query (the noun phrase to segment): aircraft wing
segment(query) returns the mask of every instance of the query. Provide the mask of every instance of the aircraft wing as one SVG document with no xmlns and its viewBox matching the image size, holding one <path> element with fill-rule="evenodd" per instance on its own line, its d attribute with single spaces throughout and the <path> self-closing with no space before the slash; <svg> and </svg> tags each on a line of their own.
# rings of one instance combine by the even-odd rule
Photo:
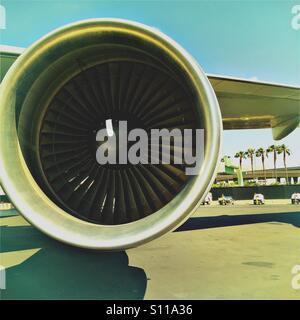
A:
<svg viewBox="0 0 300 320">
<path fill-rule="evenodd" d="M 207 75 L 216 93 L 220 105 L 222 116 L 224 129 L 236 129 L 271 128 L 274 140 L 279 140 L 285 137 L 295 129 L 300 126 L 300 87 L 291 86 L 279 84 L 256 81 L 213 75 Z"/>
<path fill-rule="evenodd" d="M 279 140 L 285 137 L 295 129 L 300 126 L 300 87 L 242 79 L 217 75 L 207 74 L 217 96 L 220 105 L 222 116 L 224 129 L 243 129 L 266 128 L 272 128 L 272 132 L 274 140 Z M 16 47 L 6 46 L 0 46 L 0 79 L 1 81 L 10 67 L 17 58 L 25 49 Z"/>
</svg>

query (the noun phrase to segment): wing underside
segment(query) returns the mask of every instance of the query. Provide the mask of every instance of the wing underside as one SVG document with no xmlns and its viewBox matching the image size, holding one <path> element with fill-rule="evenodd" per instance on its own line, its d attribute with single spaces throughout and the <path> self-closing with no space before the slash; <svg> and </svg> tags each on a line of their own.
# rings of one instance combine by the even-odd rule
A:
<svg viewBox="0 0 300 320">
<path fill-rule="evenodd" d="M 272 128 L 273 136 L 275 140 L 279 140 L 287 135 L 300 125 L 300 88 L 296 87 L 278 84 L 260 82 L 221 76 L 207 75 L 216 93 L 220 105 L 222 116 L 224 129 L 243 129 L 266 128 Z"/>
</svg>

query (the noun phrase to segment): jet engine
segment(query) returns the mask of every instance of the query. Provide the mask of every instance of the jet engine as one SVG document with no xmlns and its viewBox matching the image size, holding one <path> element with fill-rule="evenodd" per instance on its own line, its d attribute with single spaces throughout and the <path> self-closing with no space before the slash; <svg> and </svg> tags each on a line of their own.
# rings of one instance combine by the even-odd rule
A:
<svg viewBox="0 0 300 320">
<path fill-rule="evenodd" d="M 219 156 L 222 123 L 217 99 L 208 79 L 194 59 L 179 45 L 157 29 L 129 21 L 114 19 L 92 19 L 67 25 L 45 36 L 26 49 L 11 67 L 1 84 L 0 107 L 0 183 L 18 211 L 33 225 L 53 238 L 78 247 L 107 250 L 118 250 L 142 244 L 174 229 L 191 215 L 208 191 L 214 178 Z M 190 177 L 185 174 L 186 165 L 160 163 L 156 164 L 98 164 L 95 156 L 99 143 L 96 138 L 97 132 L 106 127 L 108 121 L 117 136 L 117 126 L 120 121 L 127 121 L 128 129 L 141 128 L 148 132 L 154 128 L 180 129 L 199 128 L 204 130 L 204 157 L 196 174 Z"/>
</svg>

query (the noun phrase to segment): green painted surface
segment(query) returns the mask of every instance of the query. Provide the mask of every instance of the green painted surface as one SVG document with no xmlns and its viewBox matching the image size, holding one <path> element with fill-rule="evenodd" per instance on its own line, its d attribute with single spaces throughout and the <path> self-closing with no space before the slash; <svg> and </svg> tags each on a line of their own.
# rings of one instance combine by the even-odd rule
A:
<svg viewBox="0 0 300 320">
<path fill-rule="evenodd" d="M 243 173 L 240 167 L 235 165 L 234 166 L 233 160 L 226 156 L 222 159 L 224 159 L 225 165 L 225 172 L 228 174 L 233 174 L 235 173 L 237 175 L 238 183 L 239 186 L 243 186 L 244 185 L 243 178 Z"/>
<path fill-rule="evenodd" d="M 11 53 L 0 52 L 0 83 L 9 69 L 10 67 L 17 58 L 20 55 Z"/>
</svg>

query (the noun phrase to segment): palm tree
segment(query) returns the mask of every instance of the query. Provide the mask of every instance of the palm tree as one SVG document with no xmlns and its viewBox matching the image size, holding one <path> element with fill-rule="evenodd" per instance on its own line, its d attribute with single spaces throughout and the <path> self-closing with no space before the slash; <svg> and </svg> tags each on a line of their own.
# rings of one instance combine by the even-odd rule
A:
<svg viewBox="0 0 300 320">
<path fill-rule="evenodd" d="M 278 147 L 278 154 L 283 154 L 283 160 L 285 168 L 286 178 L 286 184 L 288 184 L 288 174 L 286 160 L 288 154 L 288 157 L 291 153 L 289 148 L 284 144 L 283 144 Z"/>
<path fill-rule="evenodd" d="M 277 173 L 276 166 L 277 156 L 279 148 L 279 146 L 277 145 L 272 145 L 268 147 L 266 151 L 267 157 L 268 155 L 268 153 L 273 153 L 274 172 L 274 176 L 276 180 L 277 183 Z"/>
<path fill-rule="evenodd" d="M 246 150 L 246 155 L 249 159 L 250 157 L 251 164 L 252 178 L 254 179 L 253 161 L 254 160 L 255 150 L 254 148 L 248 148 L 247 152 Z"/>
<path fill-rule="evenodd" d="M 262 162 L 263 170 L 264 178 L 266 183 L 266 177 L 265 162 L 265 158 L 266 152 L 264 148 L 260 147 L 260 148 L 256 150 L 256 157 L 260 157 Z"/>
<path fill-rule="evenodd" d="M 238 151 L 235 155 L 234 157 L 237 158 L 239 158 L 240 169 L 242 170 L 242 163 L 243 159 L 246 159 L 246 152 L 242 151 Z"/>
</svg>

